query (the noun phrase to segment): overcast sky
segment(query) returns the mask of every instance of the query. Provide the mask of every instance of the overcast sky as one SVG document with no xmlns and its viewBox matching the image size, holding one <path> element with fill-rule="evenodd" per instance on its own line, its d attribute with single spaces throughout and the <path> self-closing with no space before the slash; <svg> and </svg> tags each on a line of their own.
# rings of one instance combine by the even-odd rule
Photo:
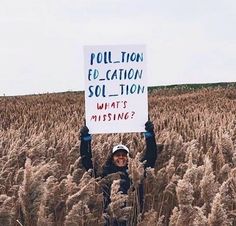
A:
<svg viewBox="0 0 236 226">
<path fill-rule="evenodd" d="M 164 1 L 156 0 L 46 0 L 0 0 L 0 95 L 10 95 L 33 94 L 48 92 L 76 91 L 84 89 L 84 77 L 83 46 L 88 45 L 147 44 L 148 72 L 148 86 L 189 83 L 236 82 L 236 0 L 197 0 L 193 1 L 185 0 L 168 0 Z"/>
</svg>

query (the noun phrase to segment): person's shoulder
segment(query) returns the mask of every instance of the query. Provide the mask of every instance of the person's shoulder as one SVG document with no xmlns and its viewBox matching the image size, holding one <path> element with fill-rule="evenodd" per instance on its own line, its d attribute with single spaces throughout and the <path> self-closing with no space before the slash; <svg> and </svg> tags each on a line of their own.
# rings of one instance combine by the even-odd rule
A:
<svg viewBox="0 0 236 226">
<path fill-rule="evenodd" d="M 104 177 L 112 173 L 112 165 L 109 163 L 107 163 L 103 166 L 102 175 Z"/>
</svg>

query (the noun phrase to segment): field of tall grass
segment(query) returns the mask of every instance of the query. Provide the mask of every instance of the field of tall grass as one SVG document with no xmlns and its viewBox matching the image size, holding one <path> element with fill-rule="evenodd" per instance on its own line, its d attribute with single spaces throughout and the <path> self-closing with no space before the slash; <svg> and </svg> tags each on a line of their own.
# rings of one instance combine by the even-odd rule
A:
<svg viewBox="0 0 236 226">
<path fill-rule="evenodd" d="M 164 145 L 161 153 L 156 162 L 155 168 L 147 168 L 145 178 L 143 172 L 143 165 L 138 161 L 145 149 L 145 142 L 142 134 L 137 133 L 93 135 L 92 147 L 94 163 L 100 172 L 112 147 L 121 142 L 129 147 L 133 157 L 129 161 L 129 173 L 133 183 L 128 195 L 117 193 L 119 186 L 119 174 L 104 179 L 94 178 L 91 173 L 83 169 L 79 152 L 79 131 L 84 122 L 84 92 L 74 92 L 11 97 L 0 97 L 0 226 L 103 226 L 105 217 L 128 220 L 130 226 L 161 226 L 166 225 L 175 226 L 221 226 L 236 225 L 236 87 L 220 88 L 216 87 L 192 91 L 185 89 L 172 89 L 152 90 L 149 94 L 149 115 L 154 124 L 157 143 Z M 108 180 L 112 182 L 111 198 L 112 202 L 109 207 L 109 213 L 104 216 L 103 211 L 103 197 L 100 186 Z M 140 214 L 136 189 L 141 181 L 144 185 L 144 208 Z M 124 202 L 128 205 L 123 209 Z"/>
</svg>

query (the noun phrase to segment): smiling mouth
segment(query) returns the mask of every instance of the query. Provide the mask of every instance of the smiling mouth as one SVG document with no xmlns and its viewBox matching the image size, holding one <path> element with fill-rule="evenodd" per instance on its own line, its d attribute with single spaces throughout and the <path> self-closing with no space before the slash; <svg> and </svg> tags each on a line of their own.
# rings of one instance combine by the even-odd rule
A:
<svg viewBox="0 0 236 226">
<path fill-rule="evenodd" d="M 126 165 L 126 161 L 122 159 L 118 160 L 117 161 L 117 165 L 122 166 Z"/>
</svg>

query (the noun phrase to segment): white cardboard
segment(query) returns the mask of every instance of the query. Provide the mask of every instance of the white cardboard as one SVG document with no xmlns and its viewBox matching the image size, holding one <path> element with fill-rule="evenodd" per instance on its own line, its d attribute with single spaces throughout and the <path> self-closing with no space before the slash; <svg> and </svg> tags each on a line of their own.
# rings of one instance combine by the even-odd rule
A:
<svg viewBox="0 0 236 226">
<path fill-rule="evenodd" d="M 122 46 L 84 46 L 85 72 L 85 102 L 86 124 L 91 134 L 102 133 L 114 133 L 137 132 L 145 132 L 144 125 L 148 118 L 147 78 L 146 65 L 146 54 L 144 45 L 126 45 Z"/>
</svg>

